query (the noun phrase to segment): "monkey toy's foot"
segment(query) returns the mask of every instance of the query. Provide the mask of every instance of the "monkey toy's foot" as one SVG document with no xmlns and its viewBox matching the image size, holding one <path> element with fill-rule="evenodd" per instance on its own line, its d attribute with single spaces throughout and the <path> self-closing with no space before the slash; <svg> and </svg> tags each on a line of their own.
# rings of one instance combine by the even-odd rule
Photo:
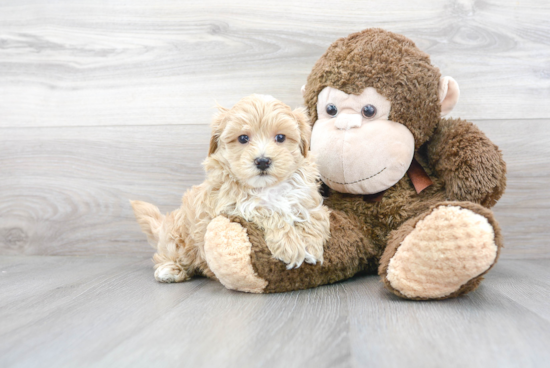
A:
<svg viewBox="0 0 550 368">
<path fill-rule="evenodd" d="M 444 299 L 464 294 L 475 289 L 481 281 L 483 276 L 496 262 L 502 242 L 499 227 L 494 219 L 491 211 L 479 205 L 468 202 L 446 202 L 438 205 L 421 215 L 407 221 L 396 230 L 390 234 L 387 247 L 381 260 L 379 272 L 387 288 L 399 296 L 410 299 L 422 300 L 431 299 Z"/>
<path fill-rule="evenodd" d="M 245 292 L 256 293 L 263 293 L 268 282 L 259 277 L 252 266 L 251 257 L 252 246 L 249 239 L 246 229 L 242 227 L 239 223 L 232 222 L 226 217 L 222 216 L 218 216 L 209 223 L 205 237 L 205 256 L 209 267 L 216 277 L 226 288 Z"/>
</svg>

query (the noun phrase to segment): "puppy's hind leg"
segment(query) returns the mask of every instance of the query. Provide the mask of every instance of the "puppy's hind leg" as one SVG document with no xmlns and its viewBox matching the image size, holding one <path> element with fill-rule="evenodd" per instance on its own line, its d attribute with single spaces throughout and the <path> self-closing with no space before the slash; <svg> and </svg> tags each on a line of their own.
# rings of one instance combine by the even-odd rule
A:
<svg viewBox="0 0 550 368">
<path fill-rule="evenodd" d="M 146 235 L 151 246 L 158 251 L 153 258 L 155 265 L 155 279 L 160 282 L 167 283 L 180 282 L 188 280 L 190 276 L 187 269 L 184 265 L 185 245 L 182 239 L 176 235 L 174 218 L 173 213 L 166 216 L 162 215 L 156 206 L 145 202 L 137 201 L 131 201 L 135 216 L 142 230 Z"/>
<path fill-rule="evenodd" d="M 181 261 L 178 257 L 172 257 L 168 254 L 158 252 L 154 255 L 153 259 L 155 263 L 155 271 L 154 275 L 155 279 L 159 282 L 166 283 L 174 283 L 186 281 L 190 279 L 191 277 L 184 266 Z"/>
</svg>

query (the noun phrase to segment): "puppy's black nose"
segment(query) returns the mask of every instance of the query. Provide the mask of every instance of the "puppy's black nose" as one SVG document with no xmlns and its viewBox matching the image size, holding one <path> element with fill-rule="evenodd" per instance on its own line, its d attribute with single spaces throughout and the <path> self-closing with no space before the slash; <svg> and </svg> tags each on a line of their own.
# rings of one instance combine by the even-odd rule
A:
<svg viewBox="0 0 550 368">
<path fill-rule="evenodd" d="M 260 157 L 254 160 L 255 165 L 256 165 L 259 170 L 264 171 L 268 169 L 271 163 L 271 159 L 270 158 Z"/>
</svg>

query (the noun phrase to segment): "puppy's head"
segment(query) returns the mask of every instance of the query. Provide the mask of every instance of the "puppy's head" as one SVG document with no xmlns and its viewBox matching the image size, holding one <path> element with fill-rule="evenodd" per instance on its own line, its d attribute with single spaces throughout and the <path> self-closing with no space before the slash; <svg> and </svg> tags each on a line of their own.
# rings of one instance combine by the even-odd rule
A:
<svg viewBox="0 0 550 368">
<path fill-rule="evenodd" d="M 292 110 L 286 105 L 270 96 L 258 95 L 252 95 L 241 100 L 231 109 L 219 108 L 219 113 L 214 119 L 212 126 L 212 135 L 209 153 L 210 158 L 218 161 L 243 185 L 255 188 L 259 188 L 273 185 L 286 179 L 300 166 L 309 149 L 309 142 L 311 129 L 305 114 L 300 110 Z"/>
</svg>

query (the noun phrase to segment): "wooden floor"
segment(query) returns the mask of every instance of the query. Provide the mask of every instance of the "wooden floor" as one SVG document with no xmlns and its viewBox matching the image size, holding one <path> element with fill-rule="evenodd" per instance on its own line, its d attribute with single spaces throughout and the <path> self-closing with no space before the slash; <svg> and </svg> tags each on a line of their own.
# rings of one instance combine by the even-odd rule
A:
<svg viewBox="0 0 550 368">
<path fill-rule="evenodd" d="M 0 12 L 0 367 L 172 367 L 177 366 L 202 367 L 550 367 L 550 2 L 546 0 L 436 0 L 342 1 L 166 0 L 2 0 Z M 165 212 L 176 208 L 184 191 L 205 178 L 200 164 L 207 154 L 210 121 L 216 101 L 227 107 L 250 93 L 270 94 L 295 108 L 303 103 L 300 90 L 315 62 L 334 40 L 368 27 L 380 27 L 406 35 L 431 56 L 434 65 L 459 82 L 462 96 L 452 116 L 472 120 L 502 149 L 508 168 L 507 192 L 493 210 L 503 230 L 505 246 L 500 261 L 478 291 L 459 299 L 440 302 L 406 302 L 387 293 L 376 277 L 360 277 L 336 285 L 279 295 L 249 295 L 228 291 L 216 282 L 200 279 L 180 285 L 159 285 L 152 279 L 151 250 L 134 219 L 128 199 L 140 199 L 157 204 Z"/>
<path fill-rule="evenodd" d="M 11 256 L 0 259 L 0 367 L 178 367 L 547 367 L 550 360 L 550 260 L 502 260 L 478 290 L 464 297 L 440 302 L 412 302 L 399 299 L 386 291 L 376 276 L 363 276 L 344 282 L 311 290 L 271 295 L 254 295 L 229 291 L 215 281 L 200 278 L 181 284 L 158 284 L 153 280 L 150 260 L 137 258 Z"/>
</svg>

